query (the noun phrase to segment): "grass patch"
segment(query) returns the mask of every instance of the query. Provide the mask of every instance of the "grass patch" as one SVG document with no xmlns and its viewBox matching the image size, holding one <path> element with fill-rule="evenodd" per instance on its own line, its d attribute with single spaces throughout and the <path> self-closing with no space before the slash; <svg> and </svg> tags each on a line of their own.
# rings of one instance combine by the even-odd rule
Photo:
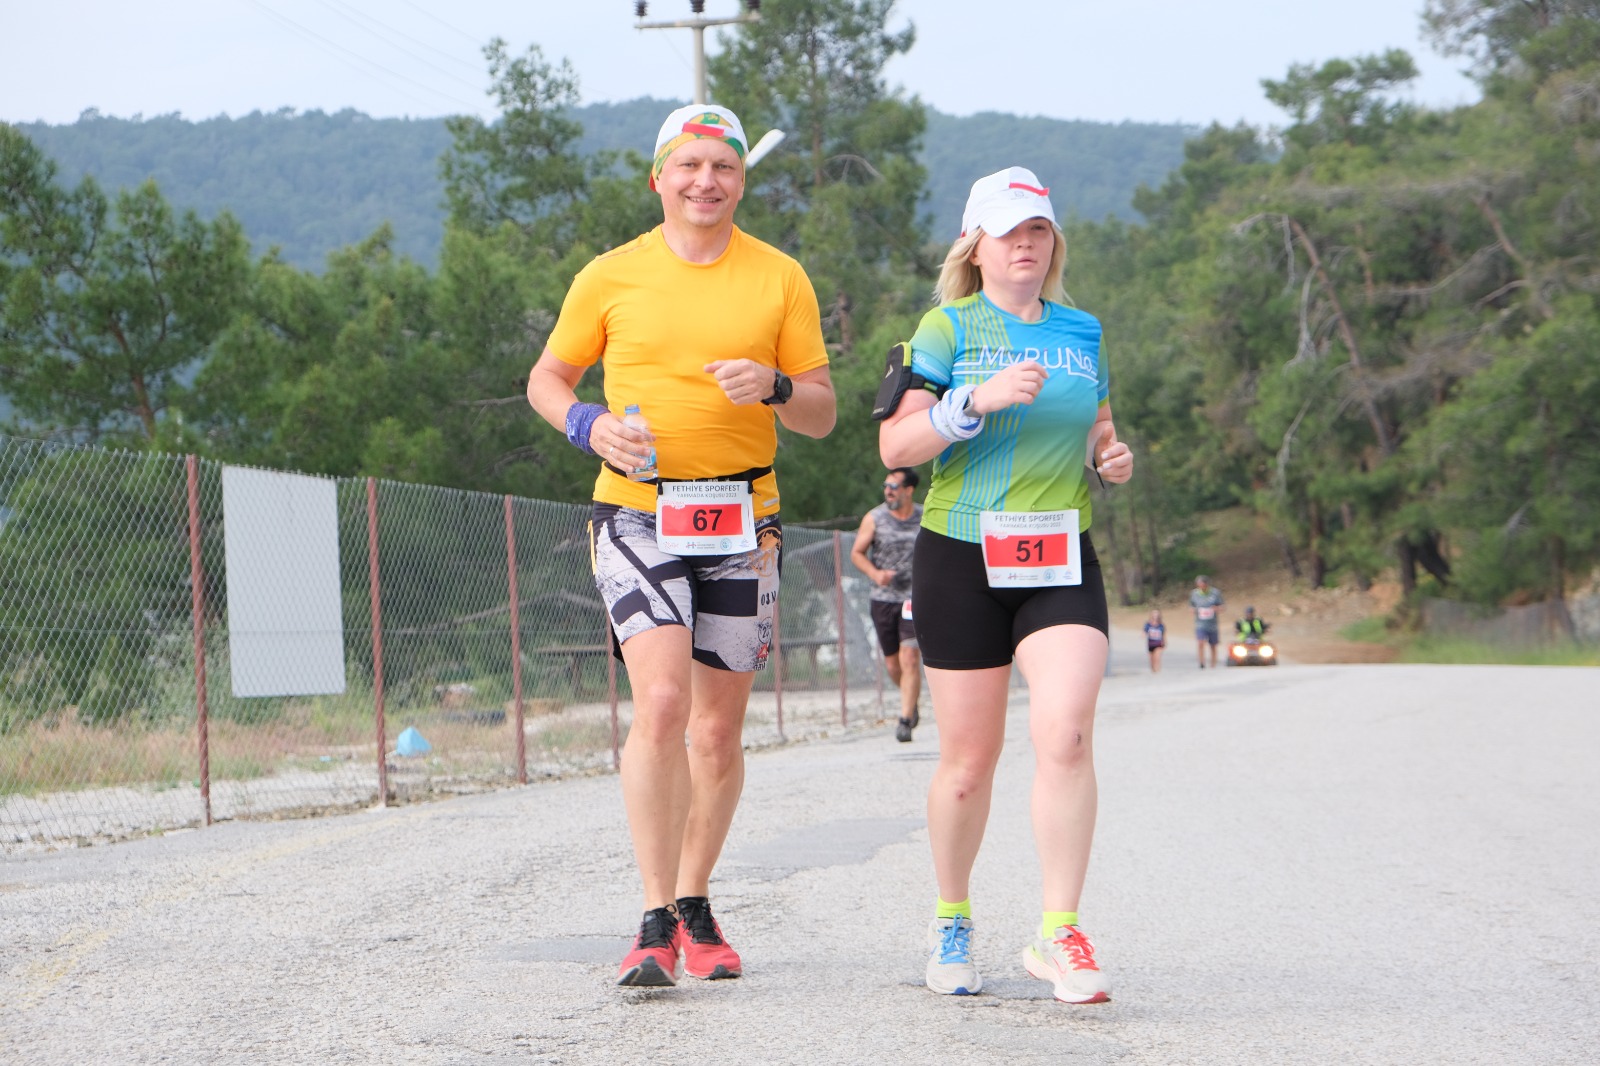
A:
<svg viewBox="0 0 1600 1066">
<path fill-rule="evenodd" d="M 1454 637 L 1420 635 L 1402 643 L 1397 661 L 1411 663 L 1543 666 L 1600 666 L 1600 647 L 1568 644 L 1548 647 L 1511 647 Z"/>
<path fill-rule="evenodd" d="M 140 727 L 98 727 L 83 724 L 71 716 L 54 723 L 36 723 L 0 738 L 0 795 L 11 793 L 30 794 L 51 790 L 138 784 L 159 788 L 176 786 L 197 776 L 197 744 L 193 733 Z"/>
<path fill-rule="evenodd" d="M 554 722 L 541 728 L 536 728 L 529 738 L 529 751 L 541 750 L 555 754 L 609 750 L 611 743 L 611 725 L 608 717 Z M 619 743 L 626 737 L 628 730 L 627 722 L 620 725 Z"/>
<path fill-rule="evenodd" d="M 1430 664 L 1555 666 L 1600 666 L 1600 647 L 1591 645 L 1563 644 L 1539 647 L 1505 645 L 1457 636 L 1421 634 L 1391 629 L 1386 619 L 1380 616 L 1361 619 L 1342 628 L 1338 635 L 1351 642 L 1384 645 L 1395 649 L 1395 662 Z"/>
<path fill-rule="evenodd" d="M 1361 619 L 1342 628 L 1338 633 L 1342 638 L 1351 642 L 1383 644 L 1390 643 L 1394 638 L 1384 618 L 1375 616 Z"/>
<path fill-rule="evenodd" d="M 90 726 L 68 711 L 0 736 L 0 794 L 34 795 L 48 792 L 120 786 L 168 788 L 199 781 L 198 741 L 193 720 Z M 248 781 L 290 770 L 330 772 L 355 764 L 376 765 L 375 729 L 370 708 L 350 708 L 342 700 L 292 702 L 249 720 L 212 718 L 209 730 L 210 779 Z M 478 776 L 503 773 L 515 760 L 514 718 L 489 724 L 452 720 L 439 707 L 400 708 L 387 715 L 386 742 L 391 749 L 403 728 L 415 724 L 434 747 L 427 757 L 414 764 L 434 774 Z M 571 729 L 558 739 L 563 745 L 610 748 L 609 725 Z M 548 701 L 530 701 L 530 715 L 549 714 Z"/>
</svg>

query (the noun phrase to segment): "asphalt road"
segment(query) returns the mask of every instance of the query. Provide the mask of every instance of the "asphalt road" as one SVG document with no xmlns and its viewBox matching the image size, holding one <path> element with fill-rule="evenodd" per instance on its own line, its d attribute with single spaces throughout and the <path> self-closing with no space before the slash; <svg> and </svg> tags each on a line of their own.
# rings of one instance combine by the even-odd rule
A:
<svg viewBox="0 0 1600 1066">
<path fill-rule="evenodd" d="M 25 1063 L 1149 1063 L 1593 1064 L 1600 1050 L 1600 669 L 1308 665 L 1201 672 L 1179 654 L 1152 678 L 1124 642 L 1103 694 L 1097 740 L 1102 815 L 1082 916 L 1115 987 L 1112 1003 L 1069 1008 L 1023 973 L 1016 956 L 1037 916 L 1037 874 L 1027 816 L 1026 692 L 1016 692 L 993 816 L 973 887 L 983 996 L 938 998 L 921 987 L 922 941 L 934 894 L 922 806 L 936 742 L 933 727 L 901 746 L 884 730 L 751 754 L 745 798 L 713 890 L 720 921 L 746 960 L 745 978 L 658 991 L 619 990 L 611 982 L 639 909 L 616 778 L 591 777 L 423 805 L 297 822 L 242 822 L 122 844 L 0 862 L 0 1062 Z"/>
</svg>

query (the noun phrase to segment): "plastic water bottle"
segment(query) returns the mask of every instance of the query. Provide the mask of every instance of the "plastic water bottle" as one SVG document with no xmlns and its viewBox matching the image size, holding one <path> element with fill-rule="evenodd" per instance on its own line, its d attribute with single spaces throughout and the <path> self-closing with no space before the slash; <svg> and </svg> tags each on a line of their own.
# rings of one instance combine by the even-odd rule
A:
<svg viewBox="0 0 1600 1066">
<path fill-rule="evenodd" d="M 656 452 L 652 442 L 649 449 L 648 458 L 644 466 L 629 473 L 629 479 L 637 481 L 646 481 L 656 478 L 658 474 Z M 622 420 L 625 425 L 641 430 L 648 434 L 650 430 L 648 420 L 641 414 L 639 404 L 628 404 L 625 409 L 625 413 Z"/>
</svg>

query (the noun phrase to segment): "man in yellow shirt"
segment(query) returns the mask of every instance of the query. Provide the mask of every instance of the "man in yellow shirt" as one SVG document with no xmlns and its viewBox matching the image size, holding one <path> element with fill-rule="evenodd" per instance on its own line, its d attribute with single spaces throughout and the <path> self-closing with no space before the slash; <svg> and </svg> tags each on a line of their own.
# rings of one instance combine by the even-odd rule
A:
<svg viewBox="0 0 1600 1066">
<path fill-rule="evenodd" d="M 743 783 L 742 726 L 755 671 L 767 665 L 783 540 L 773 465 L 777 421 L 807 436 L 822 437 L 835 425 L 835 405 L 815 293 L 798 262 L 735 227 L 733 210 L 744 193 L 747 140 L 737 117 L 720 106 L 692 105 L 669 114 L 658 135 L 650 182 L 663 204 L 663 225 L 592 261 L 576 277 L 527 387 L 530 404 L 575 445 L 604 459 L 595 488 L 591 536 L 596 578 L 634 694 L 634 716 L 621 761 L 622 792 L 644 891 L 644 916 L 632 949 L 619 967 L 619 985 L 674 985 L 681 972 L 707 979 L 739 976 L 743 965 L 710 912 L 709 880 L 732 820 Z M 606 406 L 580 403 L 574 389 L 588 367 L 603 360 Z M 616 412 L 638 404 L 649 429 L 625 423 Z"/>
</svg>

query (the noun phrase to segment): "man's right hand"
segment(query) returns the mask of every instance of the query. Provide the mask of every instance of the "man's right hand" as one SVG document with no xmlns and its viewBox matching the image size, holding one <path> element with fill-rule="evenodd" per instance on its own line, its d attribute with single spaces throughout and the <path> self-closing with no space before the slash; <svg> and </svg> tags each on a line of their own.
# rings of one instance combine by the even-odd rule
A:
<svg viewBox="0 0 1600 1066">
<path fill-rule="evenodd" d="M 895 577 L 897 572 L 883 569 L 878 569 L 873 576 L 874 582 L 881 587 L 885 587 L 892 582 Z"/>
<path fill-rule="evenodd" d="M 703 366 L 704 372 L 711 374 L 731 402 L 736 405 L 759 404 L 764 399 L 773 395 L 776 368 L 766 366 L 749 359 L 715 360 Z"/>
<path fill-rule="evenodd" d="M 651 443 L 656 439 L 652 433 L 627 424 L 609 412 L 596 419 L 590 433 L 590 446 L 594 453 L 626 472 L 636 469 L 648 459 Z"/>
</svg>

